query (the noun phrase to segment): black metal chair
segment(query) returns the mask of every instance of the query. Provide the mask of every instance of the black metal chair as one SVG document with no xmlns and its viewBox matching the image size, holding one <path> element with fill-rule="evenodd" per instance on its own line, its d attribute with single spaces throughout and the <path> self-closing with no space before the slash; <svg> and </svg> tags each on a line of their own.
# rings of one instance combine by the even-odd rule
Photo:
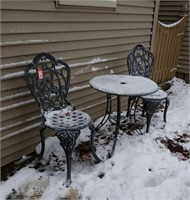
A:
<svg viewBox="0 0 190 200">
<path fill-rule="evenodd" d="M 127 58 L 127 62 L 129 75 L 138 76 L 142 76 L 148 78 L 150 78 L 151 73 L 153 69 L 154 57 L 154 55 L 149 51 L 145 49 L 143 45 L 139 44 L 134 47 L 134 49 L 128 54 Z M 162 101 L 166 102 L 165 103 L 164 114 L 164 122 L 166 122 L 166 118 L 167 110 L 169 105 L 169 101 L 167 93 L 163 91 L 163 90 L 159 88 L 160 89 L 156 92 L 150 95 L 143 96 L 139 97 L 143 100 L 143 111 L 142 116 L 146 113 L 147 123 L 146 131 L 148 134 L 151 119 L 154 113 L 159 106 Z M 129 114 L 131 102 L 135 97 L 129 97 L 128 102 L 127 117 Z"/>
<path fill-rule="evenodd" d="M 41 145 L 41 151 L 38 157 L 40 159 L 42 158 L 44 153 L 45 147 L 45 141 L 44 132 L 47 127 L 54 130 L 65 152 L 67 163 L 67 175 L 66 179 L 67 181 L 66 185 L 69 186 L 71 183 L 71 160 L 72 152 L 75 146 L 77 138 L 80 134 L 80 130 L 89 127 L 91 134 L 91 144 L 92 154 L 97 162 L 101 161 L 95 153 L 94 140 L 95 127 L 90 117 L 87 113 L 77 110 L 75 110 L 74 105 L 69 102 L 67 98 L 68 93 L 70 84 L 70 69 L 67 63 L 63 61 L 54 59 L 54 57 L 47 53 L 39 53 L 33 60 L 33 62 L 28 65 L 25 70 L 25 80 L 28 87 L 33 97 L 39 105 L 43 120 L 42 121 L 40 129 Z"/>
</svg>

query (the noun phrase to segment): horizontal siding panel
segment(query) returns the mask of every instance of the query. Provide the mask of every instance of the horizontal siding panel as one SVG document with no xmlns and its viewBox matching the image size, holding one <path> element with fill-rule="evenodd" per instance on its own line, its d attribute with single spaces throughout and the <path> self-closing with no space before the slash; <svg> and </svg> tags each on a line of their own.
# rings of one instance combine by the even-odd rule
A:
<svg viewBox="0 0 190 200">
<path fill-rule="evenodd" d="M 39 108 L 36 103 L 32 103 L 22 106 L 6 110 L 7 111 L 2 111 L 1 114 L 1 120 L 2 122 L 7 120 L 12 119 L 17 117 L 26 115 L 28 113 L 33 112 L 39 110 Z"/>
<path fill-rule="evenodd" d="M 31 126 L 40 122 L 41 122 L 42 118 L 41 115 L 37 115 L 39 116 L 36 116 L 36 120 L 35 118 L 30 118 L 25 122 L 21 121 L 19 126 L 19 121 L 15 127 L 14 125 L 11 127 L 4 127 L 3 131 L 2 129 L 1 132 L 1 137 L 4 137 L 12 133 L 14 133 L 18 132 L 19 133 L 26 132 L 26 127 L 31 127 Z"/>
<path fill-rule="evenodd" d="M 7 130 L 11 128 L 11 127 L 15 127 L 21 124 L 27 123 L 27 121 L 40 115 L 40 113 L 39 108 L 37 111 L 33 112 L 32 111 L 27 113 L 26 115 L 23 115 L 19 117 L 10 119 L 11 120 L 2 121 L 1 124 L 1 130 Z"/>
<path fill-rule="evenodd" d="M 105 74 L 110 74 L 110 69 L 107 68 L 103 70 L 99 70 L 93 73 L 89 73 L 88 75 L 86 74 L 81 74 L 80 76 L 76 76 L 72 81 L 72 84 L 76 84 L 84 82 L 88 82 L 89 80 L 95 76 L 97 76 Z M 117 67 L 113 68 L 112 69 L 113 73 L 118 73 L 120 71 L 127 71 L 126 63 L 124 67 L 123 66 L 121 62 L 118 62 L 118 63 Z"/>
<path fill-rule="evenodd" d="M 9 141 L 2 141 L 3 144 L 4 142 L 3 146 L 7 146 L 7 148 L 4 148 L 1 154 L 6 156 L 2 156 L 1 160 L 2 164 L 2 166 L 10 162 L 10 160 L 15 160 L 19 158 L 23 155 L 26 155 L 30 153 L 35 151 L 35 149 L 36 145 L 40 142 L 39 131 L 38 129 L 37 129 L 32 131 L 35 133 L 30 132 L 29 136 L 34 134 L 34 136 L 30 138 L 31 137 L 28 137 L 29 139 L 22 140 L 22 136 L 17 138 L 16 137 L 14 138 L 9 139 Z M 51 131 L 48 129 L 45 133 L 45 137 L 47 137 L 53 135 Z M 21 139 L 21 141 L 17 141 L 17 139 Z M 14 144 L 10 146 L 11 143 L 13 143 Z M 27 135 L 27 133 L 24 134 Z M 36 133 L 36 137 L 35 135 Z M 10 144 L 9 142 L 10 140 Z M 5 144 L 6 143 L 8 144 Z"/>
<path fill-rule="evenodd" d="M 179 73 L 182 73 L 186 75 L 189 75 L 189 68 L 187 66 L 179 65 L 178 70 Z"/>
<path fill-rule="evenodd" d="M 138 7 L 138 10 L 137 7 L 133 6 L 129 6 L 128 4 L 128 6 L 118 5 L 117 8 L 117 12 L 121 13 L 125 13 L 130 14 L 128 13 L 133 14 L 138 14 L 143 15 L 143 14 L 147 15 L 148 14 L 153 15 L 153 11 L 152 7 L 148 8 L 150 7 L 146 8 L 148 7 Z"/>
<path fill-rule="evenodd" d="M 160 6 L 159 12 L 161 12 L 161 15 L 164 15 L 163 12 L 176 12 L 176 11 L 181 13 L 181 7 L 177 6 L 173 6 L 172 8 L 171 4 L 169 10 L 168 7 L 170 5 L 163 6 L 162 2 L 161 4 L 161 8 Z"/>
<path fill-rule="evenodd" d="M 45 11 L 54 11 L 58 12 L 58 11 L 55 6 L 54 1 L 31 1 L 33 2 L 26 0 L 28 1 L 20 1 L 22 2 L 14 1 L 16 2 L 12 1 L 2 1 L 1 8 L 4 10 L 25 10 L 29 11 L 30 9 L 30 11 L 34 10 Z"/>
<path fill-rule="evenodd" d="M 34 33 L 32 34 L 36 33 L 43 34 L 41 33 L 50 34 L 48 33 L 70 32 L 74 31 L 78 33 L 78 32 L 83 31 L 96 31 L 117 30 L 121 30 L 138 29 L 142 29 L 151 28 L 152 17 L 151 16 L 149 21 L 144 21 L 124 22 L 120 21 L 116 22 L 89 22 L 81 23 L 83 22 L 75 23 L 77 22 L 67 23 L 55 22 L 51 23 L 49 22 L 45 23 L 39 22 L 38 23 L 32 22 L 25 22 L 27 23 L 22 22 L 12 23 L 14 22 L 7 23 L 3 23 L 1 24 L 2 30 L 1 29 L 2 36 L 2 38 L 4 34 L 10 34 L 12 35 L 18 33 L 23 34 Z M 53 36 L 51 40 L 53 40 L 55 36 Z"/>
<path fill-rule="evenodd" d="M 180 16 L 180 13 L 182 12 L 176 12 L 174 11 L 170 12 L 166 11 L 162 11 L 162 13 L 160 13 L 160 16 L 168 16 L 166 17 L 170 16 L 168 17 L 172 16 L 177 17 L 175 16 Z"/>
<path fill-rule="evenodd" d="M 183 46 L 189 46 L 189 37 L 185 36 L 184 35 L 183 42 Z"/>
<path fill-rule="evenodd" d="M 9 163 L 21 158 L 22 155 L 26 155 L 32 153 L 30 152 L 34 152 L 36 145 L 37 144 L 32 144 L 31 146 L 30 142 L 26 148 L 22 148 L 21 150 L 8 155 L 8 156 L 1 158 L 1 166 L 3 166 L 9 164 Z"/>
<path fill-rule="evenodd" d="M 166 7 L 171 6 L 175 6 L 176 7 L 183 6 L 183 5 L 188 3 L 188 1 L 182 1 L 184 0 L 178 1 L 180 0 L 176 1 L 169 1 L 161 0 L 161 5 L 164 6 L 168 6 Z"/>
<path fill-rule="evenodd" d="M 10 80 L 1 81 L 1 87 L 2 91 L 11 90 L 13 89 L 22 87 L 26 85 L 23 75 L 21 78 L 9 79 Z M 23 71 L 22 73 L 24 73 Z"/>
<path fill-rule="evenodd" d="M 123 14 L 118 15 L 99 13 L 92 13 L 94 14 L 88 13 L 78 13 L 74 13 L 52 12 L 48 12 L 28 11 L 19 11 L 19 15 L 18 16 L 18 11 L 12 10 L 6 10 L 6 16 L 3 12 L 2 14 L 1 21 L 4 22 L 34 22 L 38 23 L 40 18 L 41 23 L 42 22 L 92 22 L 101 22 L 113 21 L 111 22 L 122 21 L 130 22 L 137 21 L 151 21 L 152 17 L 149 13 L 145 15 L 136 14 L 132 14 L 122 15 Z"/>
<path fill-rule="evenodd" d="M 126 68 L 127 68 L 126 65 L 124 67 L 121 63 L 121 65 L 119 65 L 116 67 L 111 69 L 111 70 L 108 68 L 104 69 L 106 70 L 102 70 L 96 71 L 95 73 L 83 74 L 79 75 L 81 76 L 76 76 L 72 82 L 73 86 L 76 85 L 74 86 L 79 85 L 80 87 L 80 84 L 84 84 L 88 83 L 88 81 L 92 78 L 96 76 L 107 74 L 113 73 L 117 74 L 126 72 L 127 71 Z"/>
<path fill-rule="evenodd" d="M 31 93 L 29 92 L 28 88 L 24 87 L 21 88 L 17 88 L 16 90 L 13 89 L 5 91 L 1 91 L 1 102 L 6 101 L 6 99 L 8 100 L 15 99 L 19 98 L 23 96 L 23 97 Z"/>
<path fill-rule="evenodd" d="M 11 48 L 7 47 L 2 47 L 2 57 L 8 57 L 21 55 L 24 56 L 32 53 L 33 54 L 39 53 L 44 51 L 45 48 L 46 52 L 51 52 L 55 49 L 55 45 L 57 51 L 61 51 L 78 50 L 86 48 L 92 48 L 108 46 L 112 46 L 116 45 L 121 44 L 133 43 L 138 40 L 146 41 L 149 40 L 150 36 L 136 36 L 126 38 L 128 37 L 109 39 L 111 38 L 105 39 L 93 40 L 89 42 L 90 41 L 73 41 L 68 43 L 66 42 L 52 43 L 48 43 L 39 45 L 35 44 L 30 46 L 30 48 L 27 47 L 29 46 L 11 46 Z"/>
<path fill-rule="evenodd" d="M 182 46 L 181 50 L 182 48 L 182 51 L 189 51 L 189 46 Z"/>
<path fill-rule="evenodd" d="M 90 106 L 90 104 L 91 106 L 94 101 L 95 103 L 101 101 L 105 98 L 105 94 L 100 92 L 95 92 L 94 90 L 94 93 L 88 96 L 88 99 L 87 96 L 83 96 L 85 97 L 78 99 L 80 98 L 73 99 L 72 101 L 75 105 L 79 105 L 77 107 L 78 109 L 81 108 L 79 109 Z"/>
<path fill-rule="evenodd" d="M 189 60 L 181 59 L 179 63 L 185 65 L 189 66 Z"/>
<path fill-rule="evenodd" d="M 36 139 L 37 141 L 35 143 L 39 141 L 40 140 L 39 133 L 39 126 L 35 128 L 24 133 L 19 134 L 19 138 L 18 135 L 11 137 L 7 139 L 4 139 L 1 141 L 2 145 L 2 150 L 6 153 L 3 153 L 3 157 L 7 156 L 9 153 L 13 153 L 14 151 L 18 151 L 19 146 L 20 146 L 21 149 L 24 142 L 26 146 L 28 142 L 27 140 Z M 15 145 L 17 149 L 15 149 L 14 145 Z M 10 150 L 6 150 L 9 148 L 11 149 Z M 17 145 L 18 144 L 19 144 L 21 145 Z M 12 148 L 9 147 L 14 147 Z M 8 152 L 11 151 L 13 152 Z"/>
<path fill-rule="evenodd" d="M 111 46 L 100 47 L 89 49 L 80 49 L 80 51 L 76 50 L 68 51 L 64 51 L 48 52 L 53 54 L 57 59 L 64 58 L 64 60 L 68 62 L 68 64 L 74 64 L 88 62 L 94 59 L 95 58 L 109 59 L 122 56 L 124 55 L 127 56 L 128 52 L 132 50 L 135 45 L 139 43 L 143 44 L 146 47 L 150 47 L 149 40 L 143 41 L 140 37 L 134 42 L 123 44 L 116 45 L 109 47 Z M 33 55 L 29 55 L 22 57 L 23 56 L 18 56 L 7 58 L 2 59 L 2 65 L 3 71 L 7 69 L 17 69 L 18 72 L 23 70 L 26 65 L 26 63 L 28 64 L 33 58 L 35 54 L 31 54 Z M 11 71 L 7 71 L 7 74 L 11 73 Z M 22 61 L 25 60 L 24 62 Z M 8 63 L 10 64 L 5 64 Z"/>
<path fill-rule="evenodd" d="M 1 81 L 2 91 L 5 91 L 11 89 L 18 88 L 26 86 L 26 84 L 24 78 L 24 71 L 20 71 L 22 72 L 16 72 L 16 76 L 12 76 L 15 74 L 8 74 L 7 77 L 10 77 L 6 79 L 4 78 L 7 76 L 4 76 L 2 83 Z M 87 64 L 88 68 L 88 72 L 87 70 L 86 73 L 91 72 L 94 69 L 92 68 L 98 66 L 101 70 L 101 68 L 105 68 L 105 70 L 107 70 L 107 66 L 110 65 L 114 67 L 116 67 L 118 64 L 118 59 L 114 59 L 110 61 L 109 60 L 105 62 L 105 61 L 103 62 L 91 64 Z M 78 75 L 79 72 L 80 74 L 79 68 L 73 67 L 75 68 L 71 68 L 72 77 L 74 75 Z M 77 82 L 76 81 L 72 79 L 71 82 L 71 84 L 75 82 Z M 83 76 L 85 73 L 82 73 Z"/>
<path fill-rule="evenodd" d="M 184 40 L 188 40 L 189 42 L 189 28 L 187 28 L 185 33 L 184 36 Z"/>
<path fill-rule="evenodd" d="M 108 38 L 112 38 L 127 37 L 133 35 L 133 36 L 146 35 L 150 35 L 151 33 L 150 26 L 147 28 L 143 27 L 143 29 L 122 30 L 118 30 L 100 31 L 96 31 L 96 35 L 95 36 L 94 31 L 90 31 L 80 32 L 76 34 L 76 32 L 69 32 L 55 33 L 37 34 L 21 34 L 7 35 L 3 35 L 1 36 L 2 46 L 13 46 L 30 45 L 38 43 L 38 44 L 50 42 L 62 42 L 75 41 L 86 40 Z"/>
<path fill-rule="evenodd" d="M 189 56 L 183 55 L 182 54 L 180 55 L 179 64 L 181 60 L 189 60 Z"/>
<path fill-rule="evenodd" d="M 185 59 L 189 59 L 189 51 L 187 50 L 188 51 L 183 51 L 183 49 L 180 53 L 180 59 L 183 59 L 181 58 Z"/>
<path fill-rule="evenodd" d="M 133 0 L 133 1 L 126 0 L 128 1 L 121 0 L 117 0 L 117 5 L 122 6 L 135 6 L 138 11 L 139 7 L 153 8 L 154 6 L 154 1 L 138 0 L 139 1 L 134 0 L 136 1 Z"/>
<path fill-rule="evenodd" d="M 97 103 L 93 105 L 93 104 L 90 106 L 84 109 L 85 112 L 90 113 L 88 114 L 95 117 L 95 119 L 96 119 L 101 116 L 103 116 L 103 115 L 105 112 L 106 102 L 106 98 L 103 98 L 105 99 L 101 102 L 95 102 Z M 127 106 L 126 108 L 127 102 L 127 98 L 121 98 L 121 108 L 122 110 L 126 110 Z M 112 102 L 112 109 L 113 107 L 112 111 L 116 111 L 116 100 L 115 98 Z M 96 107 L 96 109 L 93 108 Z M 112 98 L 114 98 L 113 96 Z"/>
<path fill-rule="evenodd" d="M 181 52 L 181 56 L 182 55 L 188 56 L 189 55 L 189 51 L 186 51 L 182 50 Z"/>
<path fill-rule="evenodd" d="M 1 108 L 3 108 L 11 105 L 18 104 L 21 102 L 26 102 L 32 99 L 27 95 L 28 96 L 24 95 L 26 96 L 23 96 L 19 98 L 13 98 L 9 100 L 7 98 L 9 97 L 4 98 L 8 100 L 2 101 L 1 102 Z"/>
<path fill-rule="evenodd" d="M 84 89 L 78 89 L 78 90 L 74 92 L 70 92 L 68 96 L 68 99 L 76 103 L 73 105 L 77 105 L 78 106 L 81 102 L 85 101 L 88 101 L 88 97 L 87 99 L 86 97 L 94 96 L 96 93 L 96 91 L 90 87 L 90 85 L 87 86 L 89 87 L 87 87 Z M 97 97 L 102 97 L 102 95 L 100 92 Z M 85 100 L 81 101 L 79 100 L 83 99 Z M 80 102 L 79 102 L 76 104 L 77 101 L 80 101 Z"/>
<path fill-rule="evenodd" d="M 182 45 L 185 46 L 189 46 L 189 38 L 186 38 L 186 41 L 185 38 L 183 38 L 183 42 Z"/>
<path fill-rule="evenodd" d="M 160 16 L 159 19 L 159 21 L 164 22 L 167 24 L 169 24 L 179 20 L 179 17 L 177 16 L 171 16 L 173 17 L 169 16 L 168 17 L 162 16 L 164 17 Z"/>
</svg>

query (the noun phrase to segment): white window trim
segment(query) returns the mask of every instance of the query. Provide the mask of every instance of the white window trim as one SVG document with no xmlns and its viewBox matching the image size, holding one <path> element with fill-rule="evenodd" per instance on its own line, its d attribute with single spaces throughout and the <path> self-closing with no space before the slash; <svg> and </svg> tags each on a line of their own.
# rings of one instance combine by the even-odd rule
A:
<svg viewBox="0 0 190 200">
<path fill-rule="evenodd" d="M 115 9 L 117 5 L 116 1 L 118 0 L 58 0 L 58 4 L 56 5 L 61 6 L 74 6 L 87 7 L 91 7 L 106 8 L 110 8 Z"/>
</svg>

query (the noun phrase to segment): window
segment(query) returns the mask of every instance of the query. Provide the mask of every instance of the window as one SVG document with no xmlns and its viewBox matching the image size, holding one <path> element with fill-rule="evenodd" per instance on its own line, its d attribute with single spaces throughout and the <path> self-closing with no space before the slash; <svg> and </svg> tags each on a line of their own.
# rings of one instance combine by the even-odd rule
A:
<svg viewBox="0 0 190 200">
<path fill-rule="evenodd" d="M 108 8 L 115 9 L 116 7 L 116 0 L 58 0 L 57 2 L 57 6 L 60 7 L 60 6 L 69 7 L 73 6 L 76 7 L 86 7 L 97 8 L 95 7 L 100 8 Z"/>
</svg>

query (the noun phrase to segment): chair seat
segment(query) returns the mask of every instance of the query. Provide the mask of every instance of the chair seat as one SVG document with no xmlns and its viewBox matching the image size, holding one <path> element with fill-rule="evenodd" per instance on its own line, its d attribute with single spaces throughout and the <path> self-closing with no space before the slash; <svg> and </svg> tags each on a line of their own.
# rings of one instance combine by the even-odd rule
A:
<svg viewBox="0 0 190 200">
<path fill-rule="evenodd" d="M 44 115 L 46 120 L 45 123 L 45 125 L 52 129 L 59 130 L 79 130 L 88 127 L 91 122 L 92 122 L 90 117 L 88 114 L 78 110 L 69 111 L 65 109 L 61 109 L 63 110 L 59 110 L 51 111 L 49 112 Z"/>
<path fill-rule="evenodd" d="M 149 95 L 141 96 L 142 99 L 147 100 L 159 100 L 157 101 L 161 100 L 166 99 L 168 95 L 167 94 L 166 92 L 161 89 L 158 90 L 158 91 Z"/>
</svg>

